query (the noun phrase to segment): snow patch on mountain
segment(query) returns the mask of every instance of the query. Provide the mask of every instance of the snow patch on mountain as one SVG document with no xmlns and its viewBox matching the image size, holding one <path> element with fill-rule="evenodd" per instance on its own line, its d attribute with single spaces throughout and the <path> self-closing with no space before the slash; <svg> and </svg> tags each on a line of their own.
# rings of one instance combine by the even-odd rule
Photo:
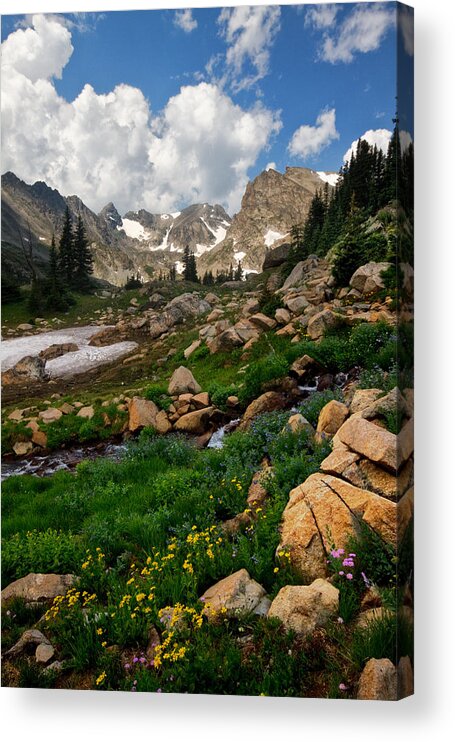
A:
<svg viewBox="0 0 455 742">
<path fill-rule="evenodd" d="M 128 237 L 142 241 L 149 238 L 149 234 L 139 222 L 134 220 L 123 218 L 121 227 L 118 224 L 117 229 L 120 231 L 124 231 Z"/>
<path fill-rule="evenodd" d="M 271 247 L 278 239 L 283 239 L 286 235 L 274 230 L 268 229 L 264 236 L 264 242 L 267 247 Z"/>
<path fill-rule="evenodd" d="M 240 251 L 234 253 L 234 258 L 237 262 L 241 261 L 245 258 L 246 254 L 245 252 Z"/>
</svg>

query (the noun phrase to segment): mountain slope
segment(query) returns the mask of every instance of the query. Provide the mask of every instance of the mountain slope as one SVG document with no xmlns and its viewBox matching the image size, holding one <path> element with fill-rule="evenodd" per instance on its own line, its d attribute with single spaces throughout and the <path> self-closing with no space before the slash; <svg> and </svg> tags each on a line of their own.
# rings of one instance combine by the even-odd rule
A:
<svg viewBox="0 0 455 742">
<path fill-rule="evenodd" d="M 202 256 L 199 262 L 199 271 L 211 270 L 215 272 L 241 261 L 243 269 L 247 272 L 260 272 L 267 252 L 271 248 L 280 244 L 288 239 L 290 230 L 293 225 L 302 223 L 306 218 L 313 196 L 318 189 L 324 188 L 326 181 L 330 190 L 338 177 L 335 173 L 317 172 L 306 168 L 294 167 L 287 167 L 284 175 L 272 169 L 264 171 L 247 185 L 242 201 L 240 211 L 235 215 L 223 241 L 210 252 Z"/>
<path fill-rule="evenodd" d="M 91 246 L 94 259 L 94 275 L 115 285 L 124 285 L 128 275 L 139 273 L 145 279 L 150 275 L 166 272 L 176 262 L 178 271 L 182 269 L 181 257 L 187 244 L 198 256 L 211 249 L 223 239 L 231 219 L 220 205 L 194 205 L 174 214 L 151 214 L 147 211 L 129 212 L 122 218 L 113 204 L 109 202 L 98 215 L 92 211 L 76 196 L 65 197 L 41 181 L 29 186 L 12 173 L 6 173 L 2 178 L 2 254 L 3 270 L 12 272 L 20 280 L 28 280 L 29 274 L 21 243 L 32 241 L 37 270 L 44 273 L 48 257 L 48 251 L 53 233 L 59 238 L 67 205 L 74 220 L 81 214 Z"/>
</svg>

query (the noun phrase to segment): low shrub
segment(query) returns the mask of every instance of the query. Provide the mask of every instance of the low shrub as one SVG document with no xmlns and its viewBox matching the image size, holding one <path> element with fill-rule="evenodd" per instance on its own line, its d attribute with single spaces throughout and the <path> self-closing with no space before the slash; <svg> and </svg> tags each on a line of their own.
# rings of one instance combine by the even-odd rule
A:
<svg viewBox="0 0 455 742">
<path fill-rule="evenodd" d="M 166 385 L 151 385 L 146 388 L 144 393 L 144 397 L 148 400 L 152 401 L 156 404 L 159 409 L 164 410 L 168 410 L 171 403 L 172 403 L 172 399 L 168 393 Z"/>
<path fill-rule="evenodd" d="M 2 578 L 7 582 L 24 576 L 31 572 L 46 572 L 69 573 L 77 569 L 80 563 L 83 550 L 79 539 L 70 533 L 49 529 L 43 532 L 35 531 L 30 531 L 25 534 L 16 534 L 2 541 Z"/>
</svg>

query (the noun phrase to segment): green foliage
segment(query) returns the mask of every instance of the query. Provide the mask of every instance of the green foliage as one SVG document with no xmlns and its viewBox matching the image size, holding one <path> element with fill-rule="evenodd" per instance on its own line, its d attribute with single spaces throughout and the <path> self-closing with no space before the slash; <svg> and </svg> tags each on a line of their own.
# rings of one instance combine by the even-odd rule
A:
<svg viewBox="0 0 455 742">
<path fill-rule="evenodd" d="M 81 560 L 82 550 L 79 539 L 71 534 L 51 529 L 42 532 L 35 530 L 22 534 L 18 533 L 2 541 L 2 579 L 8 582 L 22 577 L 31 572 L 47 573 L 45 572 L 69 573 L 78 568 Z"/>
<path fill-rule="evenodd" d="M 387 370 L 391 369 L 395 363 L 397 350 L 397 341 L 394 328 L 384 323 L 361 323 L 350 330 L 346 328 L 338 328 L 335 333 L 329 333 L 318 343 L 306 340 L 300 342 L 295 345 L 293 352 L 298 357 L 305 354 L 309 355 L 319 362 L 323 368 L 334 373 L 341 371 L 347 372 L 356 365 L 364 369 L 370 369 L 377 367 Z"/>
<path fill-rule="evenodd" d="M 167 410 L 172 402 L 172 398 L 168 394 L 166 385 L 154 384 L 147 387 L 144 392 L 144 397 L 148 400 L 152 401 L 162 410 Z"/>
<path fill-rule="evenodd" d="M 196 349 L 191 355 L 191 358 L 192 362 L 197 362 L 206 358 L 210 355 L 210 350 L 207 345 L 202 345 Z"/>
<path fill-rule="evenodd" d="M 276 310 L 284 306 L 281 297 L 268 289 L 267 282 L 266 282 L 264 287 L 259 298 L 259 306 L 260 312 L 274 319 Z"/>
<path fill-rule="evenodd" d="M 312 393 L 305 401 L 299 404 L 299 411 L 311 424 L 316 428 L 320 412 L 327 403 L 335 399 L 342 402 L 342 394 L 340 390 L 324 390 L 326 391 Z"/>
<path fill-rule="evenodd" d="M 289 369 L 289 363 L 284 356 L 273 352 L 262 358 L 250 363 L 246 371 L 244 378 L 244 385 L 241 390 L 241 397 L 243 401 L 247 402 L 257 397 L 261 394 L 264 384 L 271 381 L 279 379 L 287 374 Z"/>
<path fill-rule="evenodd" d="M 208 389 L 209 396 L 212 404 L 223 410 L 226 408 L 226 403 L 229 396 L 238 396 L 239 392 L 239 388 L 236 384 L 225 385 L 215 382 L 213 382 Z"/>
<path fill-rule="evenodd" d="M 379 586 L 390 586 L 396 583 L 397 558 L 393 547 L 389 544 L 383 541 L 379 535 L 365 524 L 361 524 L 359 532 L 357 536 L 351 538 L 348 543 L 348 550 L 356 554 L 358 567 L 366 576 L 368 580 Z"/>
</svg>

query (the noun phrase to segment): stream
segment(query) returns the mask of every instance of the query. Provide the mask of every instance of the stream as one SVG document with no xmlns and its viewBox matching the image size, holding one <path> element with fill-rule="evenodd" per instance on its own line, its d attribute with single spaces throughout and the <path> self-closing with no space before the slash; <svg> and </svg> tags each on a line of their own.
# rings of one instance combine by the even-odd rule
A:
<svg viewBox="0 0 455 742">
<path fill-rule="evenodd" d="M 48 454 L 37 455 L 16 459 L 6 457 L 2 458 L 1 475 L 1 482 L 12 476 L 31 475 L 42 477 L 50 476 L 59 471 L 71 471 L 80 463 L 85 460 L 93 460 L 102 458 L 119 461 L 127 450 L 127 445 L 121 443 L 104 442 L 91 446 L 77 446 L 52 452 Z M 209 448 L 222 449 L 224 436 L 234 430 L 240 422 L 240 418 L 231 421 L 214 432 L 207 446 Z"/>
</svg>

